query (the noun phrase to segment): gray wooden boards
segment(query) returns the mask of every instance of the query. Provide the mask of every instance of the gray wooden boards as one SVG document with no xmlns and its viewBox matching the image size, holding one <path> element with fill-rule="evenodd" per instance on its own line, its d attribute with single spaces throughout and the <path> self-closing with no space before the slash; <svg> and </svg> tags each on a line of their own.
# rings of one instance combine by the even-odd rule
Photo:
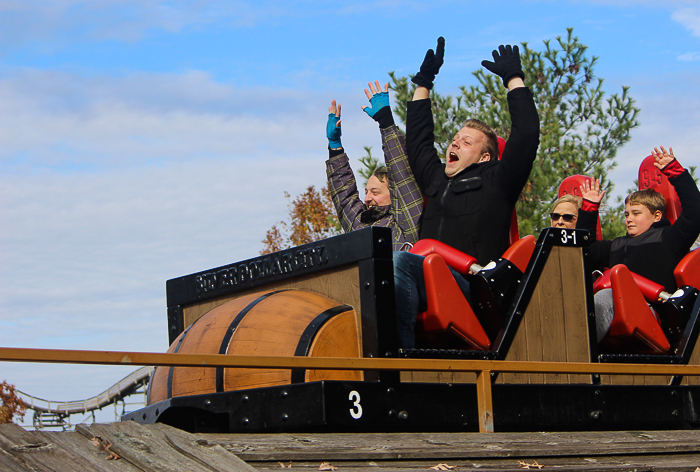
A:
<svg viewBox="0 0 700 472">
<path fill-rule="evenodd" d="M 327 462 L 338 468 L 336 472 L 364 471 L 427 470 L 440 464 L 446 464 L 460 471 L 471 470 L 523 470 L 527 464 L 536 471 L 535 463 L 546 466 L 541 470 L 602 470 L 625 471 L 637 470 L 694 471 L 700 464 L 700 431 L 685 431 L 619 432 L 500 433 L 487 434 L 473 433 L 305 434 L 195 434 L 203 444 L 222 446 L 259 470 L 281 469 L 280 463 L 293 469 L 318 470 L 320 463 Z"/>
<path fill-rule="evenodd" d="M 108 424 L 78 425 L 75 432 L 57 432 L 27 431 L 14 424 L 0 425 L 0 470 L 9 472 L 42 471 L 69 472 L 121 471 L 168 472 L 250 472 L 253 468 L 220 446 L 198 442 L 196 437 L 177 429 L 161 424 L 142 426 L 132 421 Z"/>
<path fill-rule="evenodd" d="M 74 432 L 27 431 L 16 425 L 0 425 L 0 471 L 16 472 L 37 471 L 73 472 L 102 471 L 193 472 L 279 470 L 282 464 L 298 470 L 318 470 L 321 463 L 328 462 L 340 472 L 370 471 L 426 470 L 444 463 L 460 471 L 472 470 L 507 471 L 537 469 L 536 464 L 545 466 L 542 470 L 575 471 L 693 471 L 700 466 L 700 430 L 664 431 L 522 433 L 431 433 L 351 434 L 191 434 L 160 424 L 143 426 L 133 422 L 79 425 Z M 121 457 L 109 459 L 111 452 Z"/>
</svg>

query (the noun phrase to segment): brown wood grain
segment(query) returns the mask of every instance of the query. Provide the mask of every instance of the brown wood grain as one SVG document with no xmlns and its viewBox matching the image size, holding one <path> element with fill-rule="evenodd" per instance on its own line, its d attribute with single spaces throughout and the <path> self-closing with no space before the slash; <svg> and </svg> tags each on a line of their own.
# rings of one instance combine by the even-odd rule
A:
<svg viewBox="0 0 700 472">
<path fill-rule="evenodd" d="M 208 444 L 222 446 L 245 461 L 277 460 L 281 461 L 342 460 L 384 460 L 409 459 L 434 460 L 488 458 L 583 456 L 612 456 L 679 453 L 688 454 L 700 454 L 700 430 L 683 431 L 568 432 L 540 433 L 374 433 L 354 434 L 350 433 L 324 434 L 196 434 Z"/>
</svg>

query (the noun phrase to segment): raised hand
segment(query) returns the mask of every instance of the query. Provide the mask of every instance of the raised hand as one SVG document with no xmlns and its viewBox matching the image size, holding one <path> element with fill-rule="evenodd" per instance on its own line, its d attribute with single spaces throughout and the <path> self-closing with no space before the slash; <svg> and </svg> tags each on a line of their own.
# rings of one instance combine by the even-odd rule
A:
<svg viewBox="0 0 700 472">
<path fill-rule="evenodd" d="M 336 101 L 333 99 L 329 108 L 329 112 L 326 130 L 330 148 L 333 149 L 337 149 L 342 147 L 341 140 L 341 122 L 340 118 L 341 112 L 341 108 L 340 103 L 336 105 Z"/>
<path fill-rule="evenodd" d="M 412 82 L 421 87 L 432 89 L 434 80 L 440 69 L 444 61 L 444 50 L 445 40 L 443 37 L 439 37 L 437 41 L 437 47 L 434 52 L 433 49 L 429 49 L 426 54 L 423 62 L 418 73 L 412 78 Z"/>
<path fill-rule="evenodd" d="M 508 83 L 512 78 L 517 77 L 524 78 L 518 46 L 505 45 L 500 45 L 498 51 L 494 50 L 492 54 L 494 62 L 484 60 L 481 64 L 488 70 L 502 78 L 504 86 L 508 88 Z"/>
<path fill-rule="evenodd" d="M 370 82 L 368 83 L 369 89 L 364 89 L 366 95 L 370 102 L 370 107 L 366 106 L 362 106 L 362 110 L 366 112 L 370 117 L 374 117 L 377 111 L 390 105 L 388 90 L 388 83 L 385 83 L 383 93 L 381 90 L 379 82 L 376 80 L 374 85 Z"/>
<path fill-rule="evenodd" d="M 591 202 L 596 203 L 600 203 L 605 195 L 605 190 L 601 190 L 600 179 L 591 178 L 585 181 L 585 183 L 580 186 L 581 194 L 582 198 Z"/>
<path fill-rule="evenodd" d="M 669 147 L 669 152 L 662 146 L 660 146 L 660 151 L 655 147 L 652 155 L 654 156 L 655 162 L 654 164 L 657 168 L 662 169 L 672 162 L 675 158 L 672 147 Z"/>
</svg>

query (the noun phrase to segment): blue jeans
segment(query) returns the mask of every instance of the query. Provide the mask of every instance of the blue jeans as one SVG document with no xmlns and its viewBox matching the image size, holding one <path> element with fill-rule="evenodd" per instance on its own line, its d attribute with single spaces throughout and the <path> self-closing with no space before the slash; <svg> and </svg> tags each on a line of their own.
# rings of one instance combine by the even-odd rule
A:
<svg viewBox="0 0 700 472">
<path fill-rule="evenodd" d="M 414 332 L 417 314 L 427 309 L 427 302 L 423 264 L 425 257 L 405 252 L 394 251 L 393 256 L 395 292 L 395 300 L 399 348 L 415 348 L 415 336 Z M 470 287 L 469 283 L 461 274 L 450 268 L 452 274 L 467 300 L 471 305 Z"/>
</svg>

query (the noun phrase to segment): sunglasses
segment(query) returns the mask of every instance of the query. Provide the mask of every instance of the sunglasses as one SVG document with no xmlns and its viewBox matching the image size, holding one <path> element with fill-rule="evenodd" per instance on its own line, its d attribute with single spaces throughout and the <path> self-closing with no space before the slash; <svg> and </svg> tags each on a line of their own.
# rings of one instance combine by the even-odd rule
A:
<svg viewBox="0 0 700 472">
<path fill-rule="evenodd" d="M 578 216 L 571 214 L 567 214 L 551 213 L 550 216 L 552 220 L 553 221 L 557 221 L 561 218 L 563 218 L 564 222 L 569 223 L 574 221 L 574 219 Z"/>
</svg>

